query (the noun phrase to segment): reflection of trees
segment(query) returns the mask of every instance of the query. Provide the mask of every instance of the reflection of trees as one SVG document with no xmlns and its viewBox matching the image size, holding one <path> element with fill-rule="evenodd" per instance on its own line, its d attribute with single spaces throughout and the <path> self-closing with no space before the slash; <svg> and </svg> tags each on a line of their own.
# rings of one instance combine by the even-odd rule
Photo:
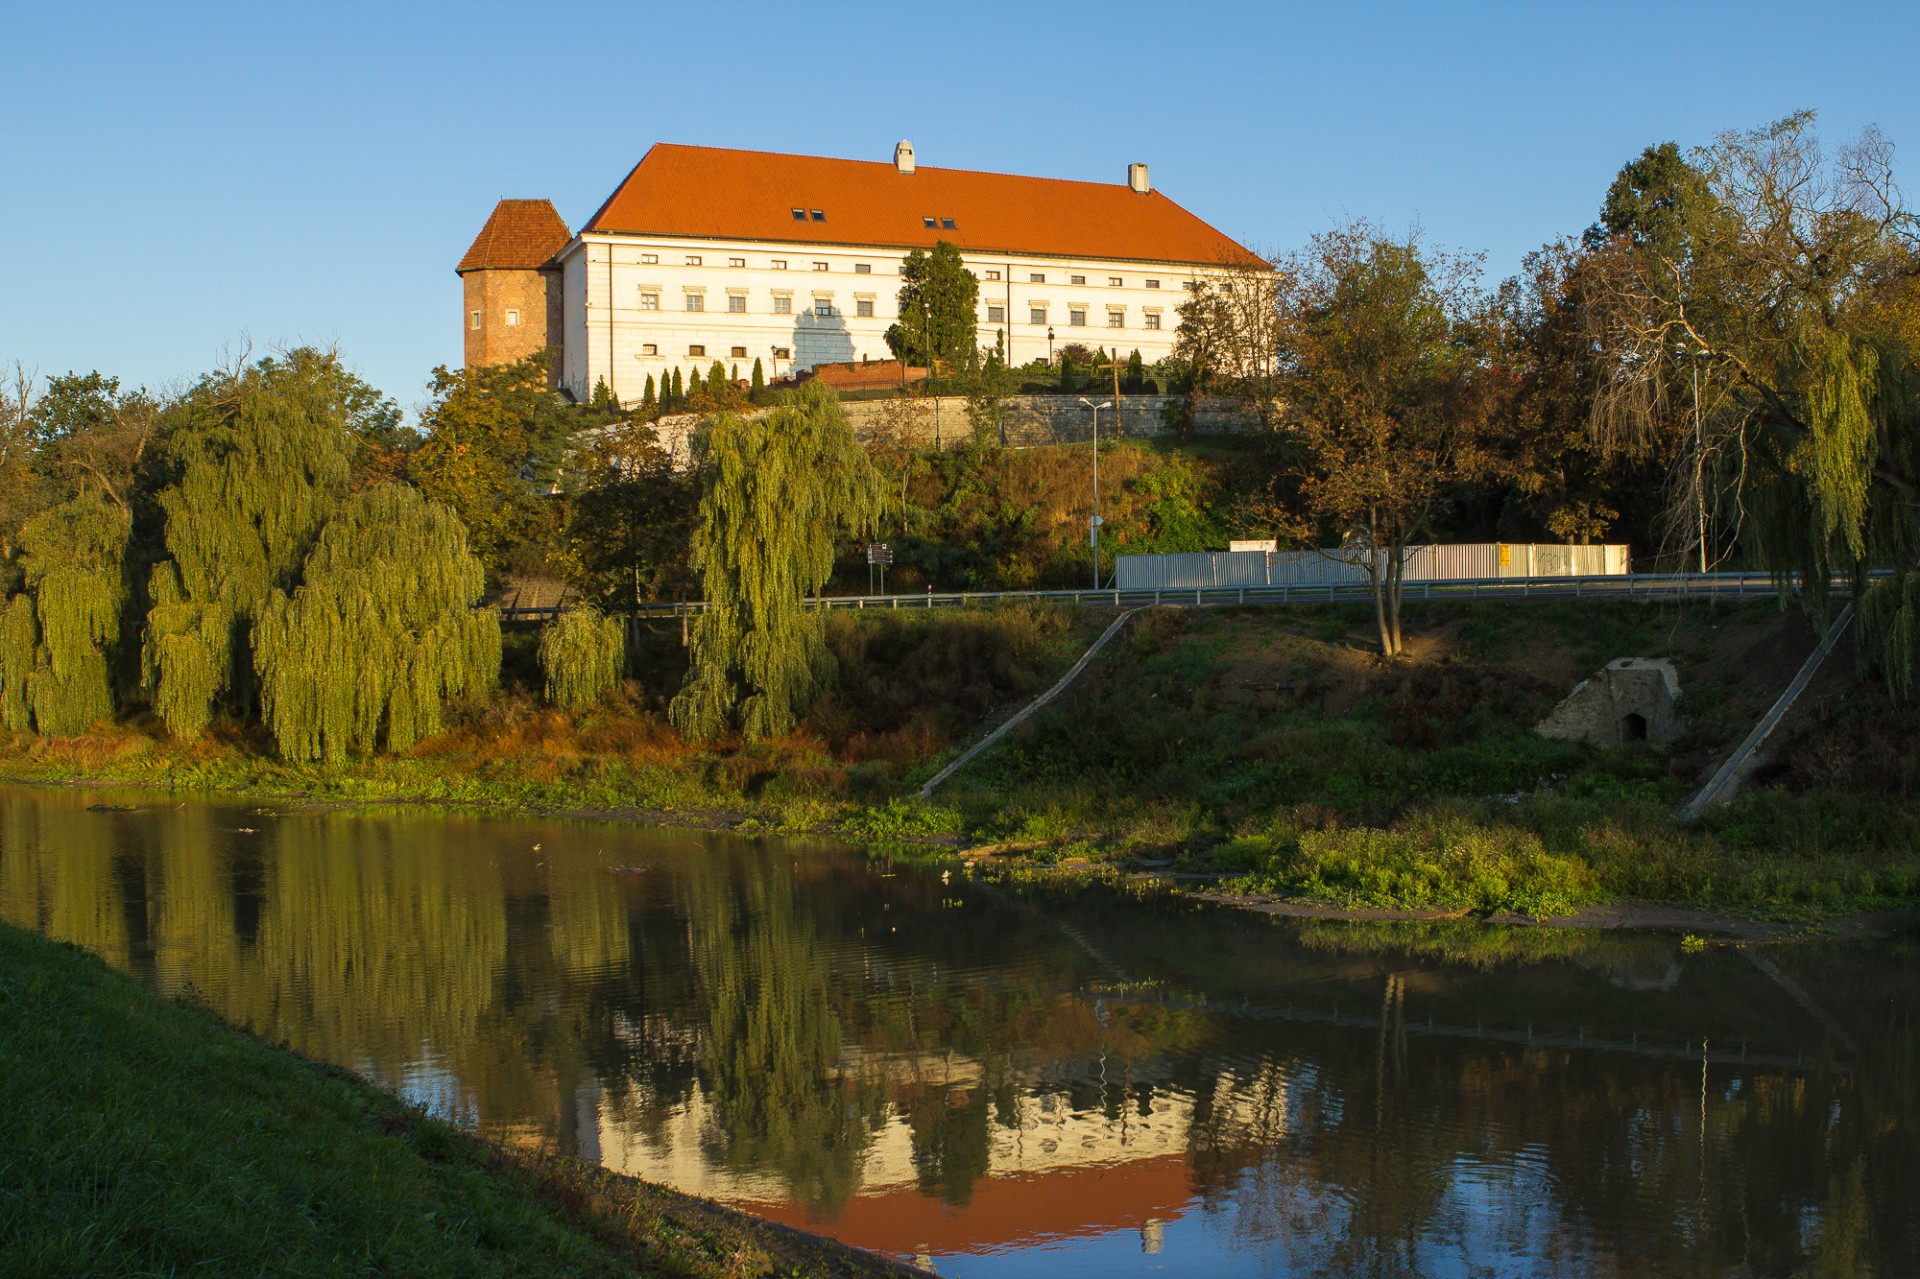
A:
<svg viewBox="0 0 1920 1279">
<path fill-rule="evenodd" d="M 718 1154 L 731 1167 L 779 1170 L 801 1202 L 834 1209 L 857 1188 L 861 1165 L 879 1114 L 879 1093 L 867 1080 L 839 1076 L 840 1023 L 829 1005 L 825 959 L 811 917 L 789 881 L 777 877 L 764 859 L 749 867 L 734 858 L 729 864 L 701 866 L 690 876 L 686 891 L 694 969 L 705 1030 L 700 1056 L 703 1079 L 716 1115 Z"/>
</svg>

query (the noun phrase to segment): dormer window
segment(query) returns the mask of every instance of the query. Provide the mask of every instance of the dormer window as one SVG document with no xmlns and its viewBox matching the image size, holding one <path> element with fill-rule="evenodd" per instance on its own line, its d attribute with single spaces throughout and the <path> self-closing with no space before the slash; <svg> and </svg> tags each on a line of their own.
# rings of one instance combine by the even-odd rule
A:
<svg viewBox="0 0 1920 1279">
<path fill-rule="evenodd" d="M 923 227 L 929 229 L 936 229 L 938 225 L 938 219 L 933 216 L 923 216 Z"/>
<path fill-rule="evenodd" d="M 810 210 L 811 220 L 816 223 L 823 223 L 826 219 L 824 211 L 818 208 Z"/>
<path fill-rule="evenodd" d="M 956 229 L 956 224 L 954 219 L 950 217 L 941 218 L 941 229 L 952 230 Z"/>
</svg>

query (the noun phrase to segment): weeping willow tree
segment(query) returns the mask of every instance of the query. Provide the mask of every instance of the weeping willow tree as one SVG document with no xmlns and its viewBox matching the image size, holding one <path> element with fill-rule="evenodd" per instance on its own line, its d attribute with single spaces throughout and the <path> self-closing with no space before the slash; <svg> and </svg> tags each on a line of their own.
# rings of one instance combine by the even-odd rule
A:
<svg viewBox="0 0 1920 1279">
<path fill-rule="evenodd" d="M 735 727 L 750 740 L 785 733 L 836 675 L 825 644 L 822 615 L 803 609 L 804 597 L 818 592 L 831 575 L 836 537 L 863 530 L 880 512 L 882 483 L 858 443 L 836 398 L 820 388 L 764 417 L 719 416 L 712 422 L 707 441 L 706 483 L 689 558 L 702 578 L 707 607 L 692 629 L 689 679 L 669 707 L 671 721 L 689 738 L 709 740 Z"/>
<path fill-rule="evenodd" d="M 349 429 L 357 383 L 331 354 L 302 350 L 204 381 L 189 396 L 169 450 L 177 481 L 160 493 L 166 557 L 153 568 L 149 584 L 150 605 L 142 650 L 142 680 L 167 731 L 180 736 L 203 729 L 220 701 L 247 711 L 256 691 L 250 659 L 250 633 L 273 592 L 291 590 L 321 527 L 346 494 L 353 441 Z"/>
<path fill-rule="evenodd" d="M 538 654 L 545 681 L 545 691 L 548 702 L 571 710 L 597 702 L 615 688 L 621 679 L 625 660 L 625 624 L 618 618 L 605 616 L 596 609 L 585 605 L 567 611 L 541 628 Z"/>
<path fill-rule="evenodd" d="M 32 728 L 47 736 L 73 735 L 111 716 L 114 707 L 108 657 L 119 638 L 125 591 L 123 569 L 130 526 L 124 511 L 91 488 L 27 522 L 19 535 L 25 591 L 13 597 L 0 614 L 0 723 L 17 732 Z"/>
<path fill-rule="evenodd" d="M 1730 494 L 1739 523 L 1722 538 L 1739 537 L 1825 627 L 1831 578 L 1850 579 L 1858 610 L 1861 660 L 1880 671 L 1895 697 L 1912 697 L 1920 685 L 1920 295 L 1920 225 L 1894 180 L 1892 145 L 1871 129 L 1829 156 L 1820 146 L 1808 112 L 1751 132 L 1725 134 L 1692 156 L 1704 194 L 1674 205 L 1661 235 L 1611 237 L 1595 248 L 1592 297 L 1596 347 L 1607 356 L 1594 422 L 1602 444 L 1647 452 L 1660 445 L 1689 482 L 1671 486 L 1683 518 L 1705 525 L 1711 490 Z M 1697 376 L 1699 391 L 1676 412 L 1670 391 Z"/>
<path fill-rule="evenodd" d="M 324 526 L 305 565 L 304 581 L 292 591 L 273 590 L 253 629 L 253 660 L 260 676 L 262 715 L 285 759 L 339 762 L 351 751 L 404 750 L 441 729 L 444 698 L 482 696 L 498 680 L 501 640 L 497 613 L 476 607 L 484 592 L 484 571 L 468 547 L 466 529 L 449 507 L 428 501 L 409 487 L 382 483 L 355 493 Z"/>
</svg>

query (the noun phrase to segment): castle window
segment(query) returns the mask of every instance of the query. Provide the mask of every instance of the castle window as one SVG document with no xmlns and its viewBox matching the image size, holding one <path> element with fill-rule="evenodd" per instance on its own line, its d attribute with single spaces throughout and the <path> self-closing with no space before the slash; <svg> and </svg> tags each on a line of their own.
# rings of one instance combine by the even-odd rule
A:
<svg viewBox="0 0 1920 1279">
<path fill-rule="evenodd" d="M 872 317 L 874 313 L 874 302 L 870 299 L 856 299 L 856 317 Z"/>
<path fill-rule="evenodd" d="M 810 212 L 812 221 L 816 223 L 823 223 L 826 219 L 824 212 L 820 209 L 812 209 Z"/>
<path fill-rule="evenodd" d="M 482 322 L 482 313 L 478 310 L 470 312 L 470 328 L 475 331 L 481 330 Z"/>
<path fill-rule="evenodd" d="M 853 271 L 857 274 L 871 274 L 871 265 L 867 263 L 856 263 Z"/>
<path fill-rule="evenodd" d="M 1086 314 L 1085 308 L 1069 308 L 1069 326 L 1086 326 Z"/>
<path fill-rule="evenodd" d="M 1031 283 L 1045 283 L 1046 278 L 1044 273 L 1035 272 L 1029 274 L 1029 279 Z"/>
<path fill-rule="evenodd" d="M 695 344 L 688 347 L 688 355 L 692 357 L 704 357 L 706 354 L 706 347 L 702 344 Z"/>
<path fill-rule="evenodd" d="M 987 310 L 987 322 L 996 324 L 1004 323 L 1005 317 L 1004 307 L 999 305 L 988 305 Z"/>
<path fill-rule="evenodd" d="M 642 291 L 639 296 L 639 309 L 643 311 L 658 311 L 660 307 L 660 296 L 658 292 L 648 291 Z"/>
<path fill-rule="evenodd" d="M 817 272 L 823 272 L 830 270 L 830 263 L 823 261 L 815 261 L 812 268 Z"/>
<path fill-rule="evenodd" d="M 1125 310 L 1108 310 L 1108 328 L 1125 328 Z"/>
<path fill-rule="evenodd" d="M 729 295 L 727 302 L 727 311 L 732 314 L 744 314 L 747 309 L 746 303 L 747 299 L 741 295 Z"/>
<path fill-rule="evenodd" d="M 984 278 L 989 281 L 999 281 L 1002 273 L 998 270 L 986 270 Z"/>
<path fill-rule="evenodd" d="M 787 260 L 783 259 L 775 259 L 770 262 L 771 269 L 780 270 L 785 270 L 788 266 Z"/>
<path fill-rule="evenodd" d="M 1124 281 L 1122 277 L 1109 277 L 1109 286 L 1114 287 L 1124 287 Z"/>
<path fill-rule="evenodd" d="M 792 306 L 792 298 L 787 295 L 776 295 L 773 299 L 773 313 L 779 315 L 786 315 L 791 314 Z"/>
<path fill-rule="evenodd" d="M 641 348 L 640 355 L 644 357 L 658 355 L 658 346 L 654 343 L 644 343 Z"/>
<path fill-rule="evenodd" d="M 1046 325 L 1048 312 L 1045 307 L 1031 307 L 1030 312 L 1030 323 L 1034 325 Z"/>
<path fill-rule="evenodd" d="M 1151 279 L 1144 280 L 1144 286 L 1149 289 L 1158 289 L 1161 287 L 1159 279 Z"/>
<path fill-rule="evenodd" d="M 687 293 L 685 297 L 685 311 L 696 313 L 704 312 L 704 295 L 696 293 Z"/>
<path fill-rule="evenodd" d="M 505 313 L 505 322 L 508 327 L 518 327 L 520 323 L 520 311 L 516 309 L 508 309 Z"/>
<path fill-rule="evenodd" d="M 702 265 L 703 260 L 700 255 L 687 255 L 685 259 L 685 265 L 690 266 L 698 266 Z"/>
<path fill-rule="evenodd" d="M 772 348 L 772 354 L 775 359 L 791 359 L 791 348 L 776 346 Z"/>
<path fill-rule="evenodd" d="M 643 253 L 641 256 L 641 263 L 648 265 L 657 264 L 659 260 L 657 254 L 653 253 Z"/>
<path fill-rule="evenodd" d="M 1144 317 L 1144 327 L 1149 330 L 1160 330 L 1162 326 L 1160 312 L 1147 312 Z"/>
<path fill-rule="evenodd" d="M 1083 275 L 1070 275 L 1070 285 L 1085 285 L 1087 278 Z"/>
<path fill-rule="evenodd" d="M 729 267 L 736 268 L 743 268 L 747 265 L 744 257 L 731 257 L 728 261 Z"/>
<path fill-rule="evenodd" d="M 746 346 L 734 346 L 730 348 L 732 358 L 744 358 L 748 352 Z"/>
</svg>

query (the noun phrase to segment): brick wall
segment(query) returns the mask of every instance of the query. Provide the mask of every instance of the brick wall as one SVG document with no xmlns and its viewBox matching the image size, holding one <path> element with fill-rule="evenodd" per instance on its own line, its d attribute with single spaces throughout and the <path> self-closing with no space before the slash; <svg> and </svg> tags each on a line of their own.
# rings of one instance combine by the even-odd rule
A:
<svg viewBox="0 0 1920 1279">
<path fill-rule="evenodd" d="M 562 300 L 558 274 L 552 271 L 487 269 L 467 271 L 463 276 L 463 304 L 464 362 L 468 367 L 515 362 L 543 348 L 558 348 L 561 342 Z M 518 324 L 509 324 L 509 311 L 517 313 Z M 479 328 L 474 327 L 473 313 L 479 312 Z"/>
</svg>

